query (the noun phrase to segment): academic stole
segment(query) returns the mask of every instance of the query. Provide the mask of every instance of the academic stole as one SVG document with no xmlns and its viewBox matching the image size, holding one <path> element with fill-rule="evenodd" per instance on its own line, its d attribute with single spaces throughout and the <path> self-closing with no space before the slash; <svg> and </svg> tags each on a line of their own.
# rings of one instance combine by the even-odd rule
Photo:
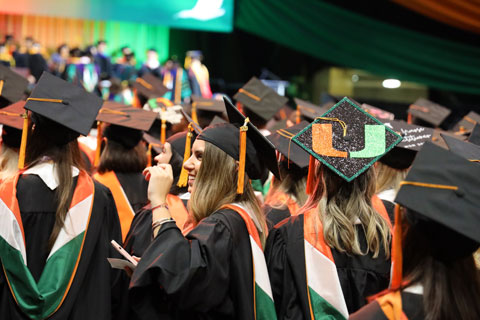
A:
<svg viewBox="0 0 480 320">
<path fill-rule="evenodd" d="M 304 242 L 307 290 L 310 315 L 311 320 L 322 319 L 328 315 L 333 319 L 348 319 L 349 315 L 331 249 L 324 240 L 323 227 L 318 215 L 317 209 L 315 208 L 308 211 L 304 214 Z M 380 199 L 375 195 L 372 199 L 372 206 L 388 223 L 390 230 L 392 230 L 391 223 L 384 205 Z"/>
<path fill-rule="evenodd" d="M 272 320 L 277 319 L 269 277 L 266 263 L 258 231 L 250 215 L 243 209 L 236 205 L 230 204 L 222 207 L 223 208 L 234 210 L 236 212 L 240 215 L 246 224 L 249 236 L 252 254 L 253 272 L 253 288 L 255 320 Z"/>
<path fill-rule="evenodd" d="M 129 202 L 129 201 L 115 173 L 112 171 L 108 171 L 102 174 L 96 173 L 93 175 L 94 179 L 109 188 L 112 193 L 116 206 L 121 227 L 122 237 L 122 241 L 124 241 L 127 235 L 134 217 L 135 213 Z"/>
<path fill-rule="evenodd" d="M 24 230 L 16 194 L 16 187 L 21 171 L 12 180 L 4 181 L 0 189 L 0 243 L 0 257 L 3 266 L 3 270 L 11 292 L 19 308 L 31 319 L 44 319 L 49 317 L 59 309 L 66 298 L 76 274 L 77 267 L 80 261 L 91 215 L 94 197 L 94 183 L 85 171 L 80 171 L 76 187 L 73 194 L 72 201 L 63 226 L 49 254 L 38 284 L 34 279 L 27 266 Z"/>
<path fill-rule="evenodd" d="M 286 205 L 288 208 L 292 216 L 296 216 L 298 213 L 300 207 L 295 200 L 293 200 L 291 196 L 290 196 L 284 192 L 277 190 L 272 193 L 269 193 L 266 198 L 265 203 L 266 204 L 271 206 L 272 207 L 280 205 Z"/>
</svg>

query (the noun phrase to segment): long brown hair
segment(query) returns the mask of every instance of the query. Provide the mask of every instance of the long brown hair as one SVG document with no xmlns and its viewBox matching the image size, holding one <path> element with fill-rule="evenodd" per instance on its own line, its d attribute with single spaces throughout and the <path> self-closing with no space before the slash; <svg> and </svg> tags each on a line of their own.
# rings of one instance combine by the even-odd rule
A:
<svg viewBox="0 0 480 320">
<path fill-rule="evenodd" d="M 99 166 L 97 170 L 100 173 L 104 173 L 108 171 L 112 171 L 122 173 L 133 173 L 142 172 L 145 168 L 147 164 L 147 158 L 145 146 L 143 142 L 138 143 L 134 148 L 128 149 L 113 140 L 107 140 L 104 150 L 102 152 Z"/>
<path fill-rule="evenodd" d="M 49 239 L 48 246 L 49 250 L 52 248 L 59 233 L 63 227 L 66 215 L 69 209 L 72 200 L 74 189 L 74 179 L 72 175 L 72 166 L 82 170 L 84 166 L 77 140 L 61 145 L 57 145 L 51 142 L 47 135 L 44 134 L 40 128 L 33 130 L 29 130 L 29 134 L 25 160 L 27 167 L 32 167 L 41 162 L 46 157 L 52 161 L 58 173 L 59 186 L 55 189 L 55 194 L 57 205 L 55 221 L 53 229 Z"/>
<path fill-rule="evenodd" d="M 403 241 L 403 270 L 404 278 L 409 281 L 409 285 L 423 284 L 423 306 L 426 320 L 449 319 L 475 320 L 480 318 L 480 275 L 474 261 L 473 254 L 468 254 L 467 256 L 450 259 L 440 259 L 435 252 L 442 251 L 439 255 L 444 255 L 447 251 L 443 245 L 439 246 L 438 241 L 432 239 L 432 234 L 437 234 L 441 237 L 449 239 L 453 231 L 447 228 L 431 222 L 420 221 L 416 223 L 408 223 L 407 216 L 415 215 L 411 211 L 400 221 L 407 229 Z M 468 238 L 463 241 L 451 241 L 457 244 L 451 250 L 456 252 L 473 245 Z M 432 224 L 436 231 L 432 231 Z"/>
<path fill-rule="evenodd" d="M 348 182 L 332 171 L 326 168 L 321 164 L 317 164 L 315 172 L 315 188 L 304 207 L 299 211 L 304 212 L 313 208 L 317 208 L 319 218 L 322 223 L 324 237 L 327 244 L 341 252 L 358 255 L 363 255 L 373 251 L 373 257 L 377 258 L 382 248 L 388 258 L 390 251 L 390 242 L 391 234 L 387 221 L 373 208 L 371 200 L 375 192 L 375 173 L 373 168 L 368 169 L 352 181 Z M 355 223 L 358 218 L 365 233 L 367 245 L 367 251 L 363 252 L 360 247 L 359 237 Z"/>
<path fill-rule="evenodd" d="M 240 195 L 236 193 L 237 179 L 237 164 L 235 160 L 213 144 L 205 141 L 205 147 L 199 172 L 197 174 L 195 182 L 195 187 L 192 193 L 189 205 L 190 211 L 197 222 L 210 215 L 225 205 L 237 202 L 246 202 L 253 211 L 261 226 L 261 230 L 258 230 L 262 243 L 264 243 L 266 238 L 267 233 L 265 218 L 247 175 L 245 178 L 244 193 Z"/>
<path fill-rule="evenodd" d="M 277 179 L 273 179 L 271 188 L 269 191 L 269 195 L 274 194 L 277 190 L 285 193 L 289 195 L 294 197 L 299 207 L 304 205 L 306 202 L 308 197 L 306 193 L 306 180 L 308 172 L 308 169 L 303 169 L 296 165 L 292 163 L 288 164 L 288 160 L 283 158 L 279 165 L 280 173 L 282 177 L 281 181 Z M 273 206 L 281 205 L 283 204 L 275 204 L 274 202 Z"/>
<path fill-rule="evenodd" d="M 382 163 L 379 161 L 375 163 L 375 168 L 377 176 L 376 189 L 376 194 L 386 190 L 392 189 L 396 191 L 400 188 L 400 182 L 405 179 L 405 178 L 409 170 L 404 170 L 396 169 Z"/>
</svg>

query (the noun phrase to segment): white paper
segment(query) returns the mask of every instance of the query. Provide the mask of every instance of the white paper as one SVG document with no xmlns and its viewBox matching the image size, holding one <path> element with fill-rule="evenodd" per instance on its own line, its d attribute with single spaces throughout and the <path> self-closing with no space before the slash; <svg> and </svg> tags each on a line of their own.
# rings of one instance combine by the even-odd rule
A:
<svg viewBox="0 0 480 320">
<path fill-rule="evenodd" d="M 107 258 L 108 262 L 110 263 L 111 267 L 116 269 L 120 269 L 124 270 L 125 267 L 127 267 L 131 269 L 132 271 L 135 270 L 136 266 L 129 261 L 124 259 L 112 258 Z"/>
</svg>

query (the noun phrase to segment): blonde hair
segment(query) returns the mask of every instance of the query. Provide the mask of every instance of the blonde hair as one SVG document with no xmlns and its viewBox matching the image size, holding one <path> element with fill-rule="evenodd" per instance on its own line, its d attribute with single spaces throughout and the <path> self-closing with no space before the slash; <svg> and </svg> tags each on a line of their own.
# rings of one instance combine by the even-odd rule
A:
<svg viewBox="0 0 480 320">
<path fill-rule="evenodd" d="M 4 144 L 1 146 L 0 157 L 0 181 L 4 181 L 13 176 L 17 173 L 18 169 L 18 159 L 19 157 L 18 152 Z"/>
<path fill-rule="evenodd" d="M 299 207 L 303 206 L 306 202 L 308 198 L 306 191 L 306 183 L 307 179 L 308 169 L 303 170 L 294 164 L 290 164 L 290 169 L 288 164 L 288 160 L 280 161 L 279 167 L 282 180 L 272 179 L 272 183 L 271 188 L 268 193 L 266 201 L 278 191 L 282 192 L 294 197 L 295 200 Z M 278 209 L 287 204 L 284 203 L 269 203 L 270 206 Z"/>
<path fill-rule="evenodd" d="M 241 202 L 246 203 L 253 211 L 261 226 L 261 230 L 258 230 L 262 244 L 265 243 L 267 232 L 265 217 L 246 174 L 245 179 L 244 194 L 236 194 L 237 184 L 237 164 L 235 160 L 223 151 L 214 145 L 205 141 L 205 147 L 202 158 L 200 169 L 196 176 L 195 185 L 189 204 L 189 210 L 197 223 L 204 218 L 209 216 L 224 205 Z"/>
<path fill-rule="evenodd" d="M 401 170 L 393 168 L 378 161 L 375 168 L 377 176 L 376 185 L 376 193 L 379 193 L 383 191 L 393 189 L 394 191 L 398 191 L 401 181 L 404 180 L 408 172 L 407 170 Z"/>
<path fill-rule="evenodd" d="M 371 200 L 375 193 L 375 173 L 372 167 L 349 183 L 329 169 L 324 169 L 324 165 L 317 165 L 315 173 L 316 177 L 316 185 L 314 191 L 301 211 L 304 212 L 309 209 L 317 207 L 318 217 L 322 223 L 325 242 L 331 247 L 341 252 L 357 255 L 365 255 L 372 251 L 375 259 L 383 248 L 387 257 L 390 253 L 390 247 L 391 232 L 387 221 L 373 208 Z M 365 233 L 367 247 L 367 251 L 362 251 L 359 241 L 359 236 L 355 224 L 358 218 Z"/>
</svg>

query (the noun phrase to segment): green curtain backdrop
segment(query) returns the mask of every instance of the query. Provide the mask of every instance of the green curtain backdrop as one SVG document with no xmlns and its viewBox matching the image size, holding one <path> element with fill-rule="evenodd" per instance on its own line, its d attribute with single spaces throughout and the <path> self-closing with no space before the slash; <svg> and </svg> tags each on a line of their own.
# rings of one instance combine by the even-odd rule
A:
<svg viewBox="0 0 480 320">
<path fill-rule="evenodd" d="M 459 44 L 384 23 L 318 0 L 237 0 L 235 26 L 241 29 L 338 65 L 363 69 L 383 76 L 422 83 L 435 88 L 473 94 L 480 94 L 480 47 Z"/>
</svg>

